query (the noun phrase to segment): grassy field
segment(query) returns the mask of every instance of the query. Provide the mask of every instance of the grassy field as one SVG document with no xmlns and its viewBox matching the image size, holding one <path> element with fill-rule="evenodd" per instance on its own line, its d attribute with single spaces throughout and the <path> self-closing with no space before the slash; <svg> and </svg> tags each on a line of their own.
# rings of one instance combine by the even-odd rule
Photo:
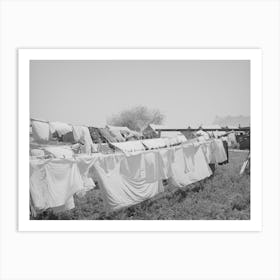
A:
<svg viewBox="0 0 280 280">
<path fill-rule="evenodd" d="M 250 219 L 250 174 L 239 175 L 240 168 L 248 153 L 249 152 L 230 152 L 229 158 L 230 162 L 228 165 L 217 166 L 214 176 L 181 189 L 165 183 L 165 192 L 160 194 L 152 199 L 139 204 L 110 214 L 106 214 L 99 188 L 88 192 L 83 198 L 75 197 L 75 209 L 56 214 L 49 210 L 42 213 L 35 219 L 46 219 L 51 220 L 58 219 L 62 220 L 77 219 L 86 219 L 90 220 L 94 219 L 135 220 L 152 220 L 165 219 L 180 220 L 184 219 L 191 220 L 211 220 L 215 219 L 224 220 L 246 220 Z"/>
</svg>

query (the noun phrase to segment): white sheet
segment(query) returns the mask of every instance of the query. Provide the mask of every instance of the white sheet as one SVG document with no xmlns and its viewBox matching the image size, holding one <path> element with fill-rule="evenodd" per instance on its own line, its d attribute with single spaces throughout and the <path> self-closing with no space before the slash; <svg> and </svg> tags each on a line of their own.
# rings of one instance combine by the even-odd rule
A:
<svg viewBox="0 0 280 280">
<path fill-rule="evenodd" d="M 223 141 L 220 139 L 216 139 L 214 140 L 215 148 L 215 157 L 216 163 L 221 163 L 227 160 L 227 157 L 226 152 L 223 145 Z"/>
<path fill-rule="evenodd" d="M 36 121 L 34 120 L 31 122 L 32 126 L 32 136 L 35 141 L 42 143 L 44 143 L 50 140 L 50 128 L 49 123 L 40 121 Z"/>
<path fill-rule="evenodd" d="M 213 164 L 216 163 L 216 159 L 215 154 L 216 146 L 213 139 L 209 141 L 205 141 L 207 142 L 201 144 L 202 150 L 207 160 L 208 165 L 209 164 Z"/>
<path fill-rule="evenodd" d="M 83 189 L 83 182 L 75 160 L 71 159 L 51 159 L 47 160 L 30 160 L 30 190 L 31 194 L 35 207 L 42 209 L 46 209 L 50 207 L 55 207 L 63 205 L 77 192 Z"/>
<path fill-rule="evenodd" d="M 145 158 L 142 152 L 136 155 L 132 155 L 128 157 L 124 155 L 109 155 L 100 157 L 94 165 L 97 171 L 100 183 L 108 209 L 109 210 L 115 210 L 133 205 L 139 203 L 156 195 L 164 190 L 161 180 L 157 180 L 157 174 L 154 174 L 158 168 L 156 166 L 156 161 L 150 158 Z"/>
<path fill-rule="evenodd" d="M 200 145 L 187 144 L 182 147 L 178 147 L 174 148 L 174 159 L 172 163 L 172 172 L 171 183 L 178 187 L 183 187 L 201 180 L 206 178 L 212 175 L 212 172 L 208 164 L 205 156 Z"/>
</svg>

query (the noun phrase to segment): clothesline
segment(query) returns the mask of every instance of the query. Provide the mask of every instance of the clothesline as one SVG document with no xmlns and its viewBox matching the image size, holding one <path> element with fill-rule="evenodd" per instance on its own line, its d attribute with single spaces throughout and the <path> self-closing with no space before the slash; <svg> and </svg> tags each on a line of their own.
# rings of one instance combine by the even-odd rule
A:
<svg viewBox="0 0 280 280">
<path fill-rule="evenodd" d="M 129 155 L 123 153 L 107 154 L 80 155 L 74 158 L 70 158 L 66 159 L 58 158 L 43 160 L 30 160 L 30 190 L 35 207 L 42 209 L 64 205 L 74 207 L 73 196 L 76 193 L 94 188 L 93 176 L 91 178 L 90 171 L 93 166 L 96 180 L 102 191 L 103 198 L 106 205 L 110 210 L 114 210 L 141 202 L 154 196 L 160 192 L 164 191 L 162 180 L 170 178 L 173 185 L 180 187 L 185 186 L 203 179 L 212 175 L 212 172 L 208 165 L 211 163 L 220 163 L 226 159 L 226 155 L 221 140 L 216 139 L 212 141 L 217 146 L 207 145 L 203 145 L 203 143 L 186 143 L 173 147 L 143 151 Z"/>
<path fill-rule="evenodd" d="M 78 126 L 93 127 L 102 127 L 102 126 L 86 125 L 80 124 L 76 124 L 76 125 L 65 122 L 63 122 L 59 121 L 59 123 L 63 123 L 68 125 L 71 126 Z M 32 126 L 32 122 L 31 124 L 32 121 L 36 121 L 46 123 L 50 123 L 55 122 L 57 121 L 48 121 L 34 118 L 30 118 L 30 122 L 30 126 Z"/>
<path fill-rule="evenodd" d="M 141 153 L 146 154 L 144 153 L 148 153 L 152 151 L 162 150 L 166 150 L 172 148 L 184 147 L 189 146 L 197 147 L 206 143 L 212 142 L 215 139 L 210 139 L 203 142 L 187 142 L 178 144 L 174 146 L 171 146 L 161 147 L 136 151 L 128 152 L 125 153 L 127 155 L 135 155 Z M 96 152 L 98 153 L 84 154 L 80 153 L 76 154 L 74 153 L 72 156 L 73 159 L 84 157 L 91 158 L 89 157 L 95 158 L 99 156 L 106 157 L 106 156 L 110 156 L 111 154 L 104 154 L 100 152 Z M 120 150 L 116 150 L 113 154 L 116 155 L 123 155 L 124 153 L 124 152 Z M 40 159 L 44 159 L 49 160 L 50 158 L 45 155 L 44 157 L 40 157 Z M 70 147 L 72 145 L 67 145 L 68 148 L 68 146 Z M 61 157 L 62 159 L 66 157 Z M 128 142 L 124 142 L 122 143 L 126 143 Z M 69 156 L 68 158 L 65 159 L 69 159 Z M 120 143 L 115 143 L 118 144 Z M 47 147 L 49 146 L 44 146 Z"/>
</svg>

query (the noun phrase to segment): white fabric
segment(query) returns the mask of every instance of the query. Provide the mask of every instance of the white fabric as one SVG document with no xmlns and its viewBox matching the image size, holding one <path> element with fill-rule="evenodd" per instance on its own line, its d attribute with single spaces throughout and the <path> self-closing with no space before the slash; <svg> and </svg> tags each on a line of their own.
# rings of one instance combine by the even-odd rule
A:
<svg viewBox="0 0 280 280">
<path fill-rule="evenodd" d="M 175 137 L 167 138 L 168 143 L 170 146 L 177 145 L 183 143 L 187 141 L 186 137 L 183 135 L 178 135 Z"/>
<path fill-rule="evenodd" d="M 168 146 L 169 142 L 168 138 L 153 138 L 155 139 L 150 139 L 142 140 L 142 142 L 145 146 L 146 147 L 149 149 L 154 149 L 163 148 Z"/>
<path fill-rule="evenodd" d="M 214 139 L 215 147 L 215 157 L 216 163 L 221 163 L 227 160 L 227 157 L 226 152 L 224 148 L 223 141 L 220 139 Z"/>
<path fill-rule="evenodd" d="M 198 141 L 203 142 L 210 139 L 210 137 L 208 133 L 202 130 L 200 130 L 196 132 L 196 135 L 199 136 L 198 139 Z"/>
<path fill-rule="evenodd" d="M 187 137 L 186 139 L 185 135 L 181 134 L 182 135 L 178 135 L 177 137 L 180 143 L 183 143 L 187 141 Z"/>
<path fill-rule="evenodd" d="M 96 169 L 98 176 L 101 188 L 103 192 L 105 200 L 109 210 L 116 210 L 121 208 L 130 206 L 150 198 L 163 191 L 162 181 L 157 179 L 157 171 L 158 169 L 156 160 L 151 157 L 145 156 L 142 152 L 136 155 L 132 155 L 128 157 L 124 155 L 108 155 L 99 157 L 94 165 Z"/>
<path fill-rule="evenodd" d="M 46 142 L 50 140 L 50 128 L 49 123 L 45 122 L 32 120 L 34 121 L 31 122 L 32 126 L 32 136 L 35 141 L 40 142 Z"/>
<path fill-rule="evenodd" d="M 39 149 L 31 149 L 30 154 L 32 155 L 30 156 L 39 157 L 43 157 L 45 154 L 43 150 Z"/>
<path fill-rule="evenodd" d="M 50 207 L 55 207 L 65 205 L 70 198 L 77 192 L 83 190 L 83 181 L 81 177 L 80 173 L 75 160 L 65 159 L 51 159 L 47 160 L 30 160 L 30 191 L 34 205 L 40 209 L 46 209 Z"/>
<path fill-rule="evenodd" d="M 74 209 L 75 207 L 74 197 L 72 195 L 65 203 L 65 204 L 60 206 L 54 207 L 52 209 L 54 213 L 57 213 L 65 211 Z"/>
<path fill-rule="evenodd" d="M 99 183 L 109 210 L 116 210 L 121 208 L 130 206 L 150 198 L 164 190 L 162 183 L 162 179 L 170 179 L 175 186 L 182 187 L 206 178 L 213 174 L 209 167 L 205 156 L 200 145 L 191 145 L 179 146 L 175 148 L 170 148 L 147 151 L 129 156 L 117 154 L 107 155 L 102 155 L 96 158 L 94 165 L 96 169 Z"/>
<path fill-rule="evenodd" d="M 233 146 L 237 145 L 237 141 L 235 133 L 233 132 L 234 133 L 230 133 L 228 136 L 228 140 L 227 138 L 228 144 L 229 147 L 233 147 Z"/>
<path fill-rule="evenodd" d="M 215 138 L 219 138 L 220 137 L 226 133 L 225 131 L 213 131 L 213 134 Z"/>
<path fill-rule="evenodd" d="M 82 153 L 90 154 L 92 152 L 97 152 L 97 145 L 94 145 L 92 141 L 88 127 L 82 126 L 73 126 L 73 132 L 74 140 L 77 142 L 81 142 L 84 144 L 81 148 Z"/>
<path fill-rule="evenodd" d="M 45 153 L 50 155 L 56 158 L 72 158 L 74 154 L 74 152 L 72 150 L 69 146 L 46 146 L 48 147 L 44 147 L 44 149 Z"/>
<path fill-rule="evenodd" d="M 50 122 L 50 130 L 52 134 L 56 132 L 57 132 L 58 136 L 61 137 L 63 135 L 67 134 L 67 133 L 72 131 L 72 126 L 69 125 L 69 124 L 61 122 Z"/>
<path fill-rule="evenodd" d="M 84 182 L 83 187 L 84 185 L 83 193 L 92 189 L 96 186 L 93 180 L 95 175 L 93 166 L 95 161 L 96 161 L 96 156 L 81 156 L 83 155 L 76 157 L 77 165 L 81 175 L 83 182 Z"/>
<path fill-rule="evenodd" d="M 42 209 L 66 205 L 64 209 L 71 207 L 71 197 L 75 194 L 83 193 L 95 186 L 93 180 L 96 179 L 99 183 L 106 205 L 109 210 L 115 210 L 133 205 L 153 197 L 164 190 L 162 183 L 162 179 L 170 179 L 172 184 L 179 187 L 183 187 L 208 177 L 212 174 L 210 169 L 208 163 L 215 160 L 215 162 L 224 161 L 224 150 L 222 141 L 217 139 L 208 143 L 186 144 L 175 147 L 144 151 L 129 156 L 119 153 L 107 155 L 102 154 L 86 155 L 79 155 L 72 159 L 30 160 L 30 190 L 32 198 L 36 207 Z"/>
<path fill-rule="evenodd" d="M 159 158 L 159 169 L 160 178 L 163 179 L 167 179 L 172 177 L 173 175 L 172 166 L 174 159 L 174 151 L 176 151 L 172 148 L 163 148 L 165 149 L 160 149 L 158 150 Z"/>
<path fill-rule="evenodd" d="M 170 145 L 179 144 L 187 141 L 187 138 L 179 131 L 162 131 L 161 134 L 161 138 L 168 138 L 170 143 L 172 144 Z"/>
<path fill-rule="evenodd" d="M 144 151 L 145 149 L 141 141 L 129 141 L 125 142 L 117 143 L 112 143 L 112 145 L 116 147 L 120 150 L 126 154 L 127 154 L 135 152 Z"/>
<path fill-rule="evenodd" d="M 181 147 L 174 147 L 174 157 L 172 165 L 172 172 L 173 176 L 170 179 L 172 184 L 178 187 L 183 187 L 201 180 L 206 178 L 212 175 L 211 169 L 210 169 L 205 156 L 200 145 L 187 144 Z"/>
<path fill-rule="evenodd" d="M 201 144 L 202 149 L 205 156 L 208 164 L 212 164 L 216 163 L 215 150 L 216 152 L 216 146 L 213 140 L 211 140 Z"/>
</svg>

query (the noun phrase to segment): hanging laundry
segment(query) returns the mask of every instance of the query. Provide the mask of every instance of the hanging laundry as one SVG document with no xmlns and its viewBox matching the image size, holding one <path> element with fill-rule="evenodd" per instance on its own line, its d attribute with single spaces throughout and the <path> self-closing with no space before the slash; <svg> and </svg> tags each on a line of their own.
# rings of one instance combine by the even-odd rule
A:
<svg viewBox="0 0 280 280">
<path fill-rule="evenodd" d="M 76 192 L 83 190 L 83 181 L 76 163 L 74 159 L 51 159 L 47 160 L 30 160 L 30 191 L 34 205 L 39 209 L 44 209 L 51 208 L 64 205 Z"/>
<path fill-rule="evenodd" d="M 61 122 L 50 122 L 50 130 L 52 134 L 56 132 L 57 132 L 58 136 L 61 137 L 69 132 L 73 131 L 72 130 L 72 126 L 69 125 L 69 124 Z"/>
<path fill-rule="evenodd" d="M 202 142 L 210 139 L 210 137 L 208 133 L 202 130 L 200 130 L 196 132 L 196 134 L 198 138 L 198 140 Z"/>
<path fill-rule="evenodd" d="M 216 146 L 213 140 L 210 140 L 203 143 L 201 143 L 202 150 L 207 160 L 207 163 L 210 164 L 214 164 L 216 163 L 215 152 Z"/>
<path fill-rule="evenodd" d="M 95 178 L 96 179 L 95 175 L 95 171 L 93 166 L 96 159 L 100 154 L 96 154 L 94 155 L 89 156 L 87 155 L 80 155 L 76 157 L 76 159 L 77 165 L 81 175 L 84 185 L 83 191 L 84 193 L 92 189 L 96 186 L 94 182 Z"/>
<path fill-rule="evenodd" d="M 160 156 L 158 151 L 148 151 L 143 153 L 144 162 L 145 170 L 145 181 L 148 183 L 153 183 L 157 181 L 161 181 L 163 179 L 161 175 L 163 174 L 160 171 Z"/>
<path fill-rule="evenodd" d="M 187 164 L 186 158 L 184 154 L 183 148 L 181 146 L 179 147 L 170 148 L 173 149 L 173 158 L 171 162 L 172 175 L 171 180 L 171 184 L 176 185 L 174 186 L 180 187 L 185 186 L 191 183 L 188 178 L 188 174 L 190 171 L 189 165 L 188 167 Z M 193 163 L 192 166 L 190 167 L 193 167 Z"/>
<path fill-rule="evenodd" d="M 172 177 L 173 176 L 172 169 L 172 165 L 174 161 L 175 155 L 174 156 L 175 150 L 174 148 L 164 148 L 158 150 L 159 158 L 159 168 L 160 178 L 164 180 L 166 180 Z"/>
<path fill-rule="evenodd" d="M 48 122 L 38 121 L 33 120 L 31 121 L 32 129 L 32 136 L 34 140 L 35 141 L 41 143 L 45 143 L 49 141 L 51 136 L 50 127 Z"/>
<path fill-rule="evenodd" d="M 216 163 L 222 163 L 226 161 L 227 161 L 227 156 L 224 146 L 223 141 L 220 139 L 214 139 L 213 142 L 215 146 L 215 153 L 214 151 Z"/>
<path fill-rule="evenodd" d="M 72 158 L 74 154 L 74 153 L 70 146 L 48 146 L 43 148 L 45 152 L 46 155 L 49 155 L 55 158 Z"/>
<path fill-rule="evenodd" d="M 131 153 L 136 152 L 144 151 L 145 149 L 141 141 L 125 141 L 127 142 L 117 143 L 113 143 L 111 144 L 119 150 L 128 155 Z"/>
<path fill-rule="evenodd" d="M 148 139 L 142 140 L 142 142 L 147 149 L 155 149 L 164 148 L 169 146 L 169 142 L 168 138 L 156 138 L 152 139 Z"/>
<path fill-rule="evenodd" d="M 224 140 L 222 140 L 223 145 L 226 155 L 226 160 L 223 160 L 225 161 L 219 163 L 219 165 L 221 165 L 228 164 L 229 162 L 229 158 L 228 143 L 226 139 Z"/>
<path fill-rule="evenodd" d="M 234 132 L 233 132 L 229 134 L 227 138 L 229 148 L 230 147 L 237 147 L 237 143 L 238 145 L 237 141 L 236 136 Z"/>
<path fill-rule="evenodd" d="M 124 155 L 108 155 L 98 158 L 94 165 L 98 175 L 99 181 L 107 206 L 109 210 L 115 210 L 136 204 L 150 198 L 163 191 L 162 181 L 158 180 L 153 182 L 147 182 L 146 175 L 145 161 L 142 153 L 136 155 L 132 155 L 128 157 Z M 156 166 L 153 170 L 157 170 Z M 151 174 L 149 174 L 149 178 L 151 178 Z"/>
<path fill-rule="evenodd" d="M 200 145 L 188 144 L 181 147 L 175 147 L 174 160 L 172 164 L 172 171 L 173 175 L 171 178 L 171 183 L 179 187 L 183 187 L 201 180 L 206 178 L 212 175 L 212 171 L 209 167 L 204 154 Z"/>
<path fill-rule="evenodd" d="M 93 145 L 93 144 L 89 131 L 88 127 L 82 126 L 73 126 L 73 133 L 75 141 L 83 144 L 81 148 L 82 153 L 90 154 L 92 152 L 97 152 L 97 146 Z"/>
</svg>

